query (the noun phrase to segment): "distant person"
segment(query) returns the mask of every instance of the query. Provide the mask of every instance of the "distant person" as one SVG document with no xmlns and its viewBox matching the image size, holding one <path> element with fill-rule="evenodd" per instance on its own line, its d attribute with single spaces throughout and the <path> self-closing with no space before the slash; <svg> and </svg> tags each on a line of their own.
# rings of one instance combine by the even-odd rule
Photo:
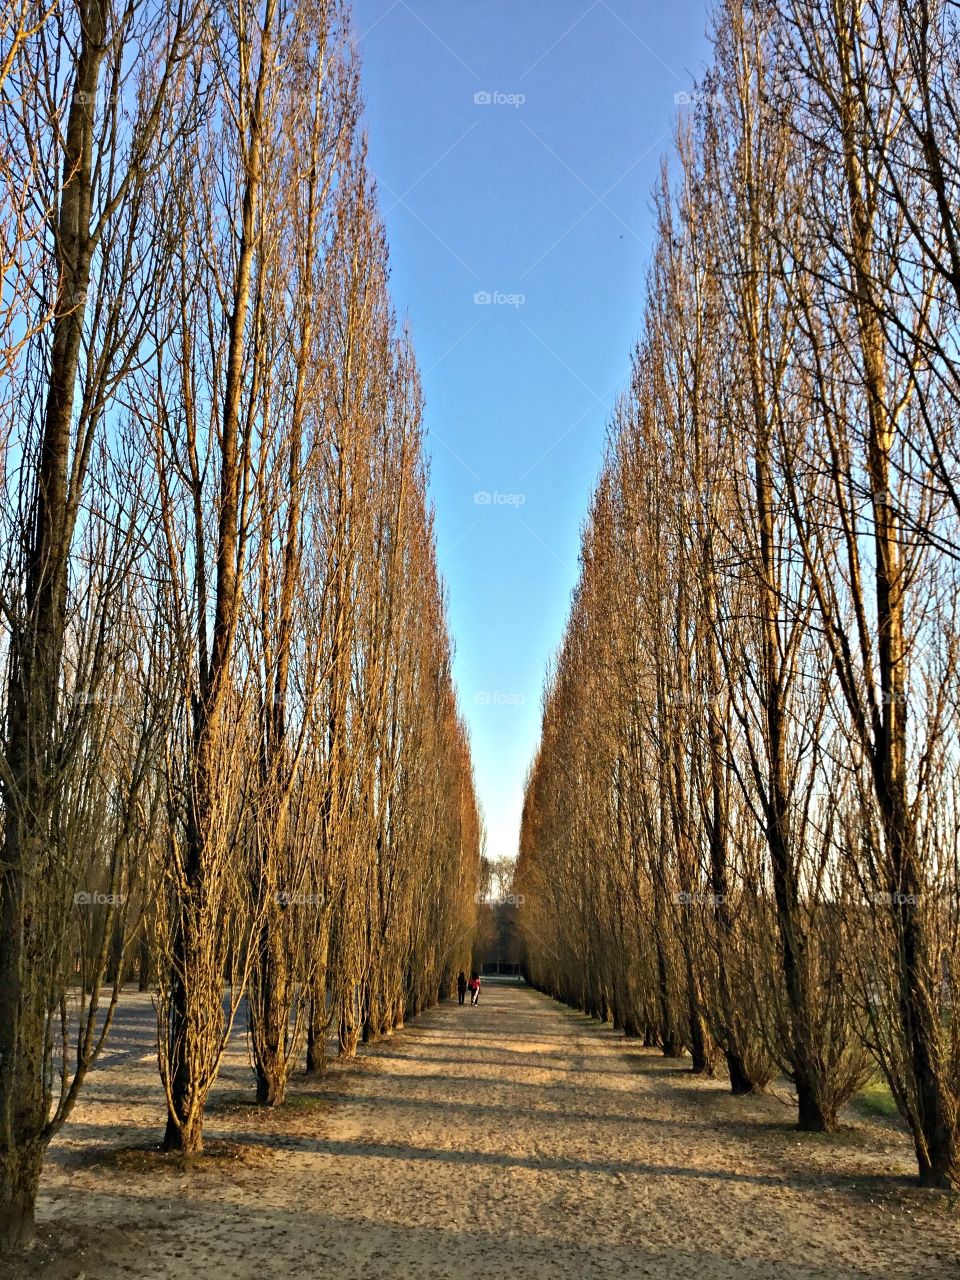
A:
<svg viewBox="0 0 960 1280">
<path fill-rule="evenodd" d="M 464 971 L 462 970 L 458 973 L 457 980 L 457 986 L 459 1005 L 463 1006 L 467 987 L 467 980 Z"/>
<path fill-rule="evenodd" d="M 480 991 L 481 981 L 479 975 L 474 971 L 468 984 L 471 994 L 471 1004 L 474 1006 L 478 1004 Z"/>
</svg>

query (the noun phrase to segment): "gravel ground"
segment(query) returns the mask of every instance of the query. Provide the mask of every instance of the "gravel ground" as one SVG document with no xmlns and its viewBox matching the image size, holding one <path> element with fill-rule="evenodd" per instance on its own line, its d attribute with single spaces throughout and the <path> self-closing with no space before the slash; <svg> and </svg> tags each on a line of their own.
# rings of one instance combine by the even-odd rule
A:
<svg viewBox="0 0 960 1280">
<path fill-rule="evenodd" d="M 694 1079 L 681 1061 L 665 1059 L 530 990 L 487 984 L 476 1009 L 447 1002 L 351 1064 L 334 1063 L 321 1083 L 293 1079 L 287 1106 L 268 1116 L 251 1106 L 252 1082 L 242 1034 L 236 1037 L 207 1114 L 207 1155 L 192 1164 L 156 1153 L 165 1113 L 151 1045 L 152 1016 L 148 997 L 124 996 L 109 1055 L 91 1076 L 73 1119 L 50 1149 L 41 1187 L 38 1243 L 29 1255 L 0 1266 L 1 1280 L 266 1280 L 335 1275 L 340 1280 L 417 1277 L 421 1280 L 481 1280 L 655 1276 L 670 1280 L 804 1280 L 863 1277 L 960 1278 L 960 1210 L 949 1198 L 914 1186 L 911 1144 L 897 1125 L 853 1117 L 833 1136 L 800 1135 L 793 1130 L 793 1111 L 775 1096 L 732 1099 L 721 1083 Z"/>
</svg>

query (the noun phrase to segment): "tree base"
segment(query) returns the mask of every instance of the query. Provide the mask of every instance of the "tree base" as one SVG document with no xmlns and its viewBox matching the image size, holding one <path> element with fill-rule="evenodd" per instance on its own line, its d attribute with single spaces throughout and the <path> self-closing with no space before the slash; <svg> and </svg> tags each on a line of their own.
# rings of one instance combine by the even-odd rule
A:
<svg viewBox="0 0 960 1280">
<path fill-rule="evenodd" d="M 737 1052 L 728 1049 L 725 1054 L 730 1080 L 731 1092 L 733 1096 L 744 1096 L 758 1091 L 755 1082 L 750 1078 L 742 1058 Z"/>
<path fill-rule="evenodd" d="M 822 1107 L 814 1098 L 801 1094 L 798 1099 L 799 1114 L 796 1129 L 801 1132 L 822 1133 L 832 1132 L 836 1126 L 836 1119 L 825 1112 Z"/>
<path fill-rule="evenodd" d="M 268 1076 L 258 1073 L 256 1084 L 256 1099 L 257 1105 L 268 1107 L 274 1107 L 282 1105 L 285 1099 L 285 1079 L 281 1077 Z"/>
<path fill-rule="evenodd" d="M 10 1201 L 0 1201 L 0 1254 L 30 1245 L 35 1236 L 34 1201 L 22 1198 Z"/>
<path fill-rule="evenodd" d="M 190 1156 L 203 1154 L 202 1115 L 178 1125 L 172 1116 L 168 1115 L 166 1128 L 162 1146 L 164 1151 L 170 1153 L 180 1153 Z"/>
<path fill-rule="evenodd" d="M 0 1154 L 0 1253 L 29 1245 L 35 1236 L 35 1206 L 43 1157 L 43 1147 L 38 1142 L 29 1144 Z"/>
</svg>

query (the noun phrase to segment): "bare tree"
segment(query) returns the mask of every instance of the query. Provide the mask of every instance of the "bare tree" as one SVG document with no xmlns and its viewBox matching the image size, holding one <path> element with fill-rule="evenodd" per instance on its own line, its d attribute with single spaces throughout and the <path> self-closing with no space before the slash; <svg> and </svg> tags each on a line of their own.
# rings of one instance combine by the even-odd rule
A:
<svg viewBox="0 0 960 1280">
<path fill-rule="evenodd" d="M 139 844 L 133 831 L 153 749 L 137 737 L 137 683 L 126 728 L 109 699 L 118 692 L 110 666 L 125 643 L 133 651 L 131 583 L 144 566 L 144 513 L 147 496 L 134 477 L 143 446 L 122 394 L 148 340 L 148 322 L 170 267 L 166 240 L 153 219 L 148 189 L 167 158 L 170 134 L 189 122 L 176 114 L 174 88 L 183 76 L 195 17 L 191 5 L 132 5 L 120 13 L 104 0 L 61 9 L 11 11 L 2 61 L 4 183 L 20 182 L 4 261 L 5 293 L 18 342 L 5 342 L 3 377 L 17 382 L 17 397 L 5 395 L 3 616 L 6 624 L 3 760 L 4 862 L 0 909 L 0 1231 L 10 1244 L 29 1236 L 43 1150 L 67 1117 L 109 1022 L 116 985 L 98 1024 L 99 992 L 121 913 L 111 908 L 100 915 L 101 941 L 87 939 L 84 985 L 91 998 L 68 1012 L 68 940 L 74 921 L 70 891 L 95 849 L 105 852 L 108 897 L 127 897 L 129 863 Z M 126 731 L 131 769 L 111 780 L 118 806 L 106 812 L 88 807 L 104 762 L 94 748 Z M 128 664 L 127 676 L 144 677 L 141 729 L 150 729 L 152 677 Z M 53 1094 L 53 1037 L 60 1040 L 59 1098 Z M 73 1079 L 67 1069 L 67 1040 L 78 1036 Z"/>
</svg>

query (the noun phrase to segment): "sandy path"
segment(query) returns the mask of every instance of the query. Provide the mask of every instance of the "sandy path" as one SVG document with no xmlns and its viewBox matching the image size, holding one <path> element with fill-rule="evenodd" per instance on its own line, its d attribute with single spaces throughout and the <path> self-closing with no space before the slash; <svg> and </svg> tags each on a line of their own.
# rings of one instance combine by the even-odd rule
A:
<svg viewBox="0 0 960 1280">
<path fill-rule="evenodd" d="M 316 1092 L 296 1086 L 290 1108 L 265 1122 L 256 1109 L 236 1103 L 251 1089 L 241 1052 L 229 1063 L 207 1126 L 209 1141 L 242 1143 L 242 1161 L 225 1154 L 191 1169 L 172 1169 L 154 1157 L 104 1159 L 105 1148 L 146 1142 L 159 1132 L 162 1109 L 153 1067 L 131 1054 L 97 1072 L 74 1121 L 52 1149 L 39 1208 L 47 1243 L 72 1252 L 27 1272 L 57 1280 L 207 1280 L 271 1280 L 275 1277 L 420 1277 L 426 1280 L 634 1276 L 808 1280 L 818 1277 L 960 1277 L 960 1228 L 945 1199 L 912 1187 L 910 1150 L 901 1133 L 863 1121 L 828 1139 L 794 1134 L 791 1112 L 773 1098 L 733 1100 L 719 1084 L 695 1080 L 681 1067 L 530 991 L 487 985 L 477 1009 L 446 1003 L 353 1066 L 335 1070 Z"/>
</svg>

